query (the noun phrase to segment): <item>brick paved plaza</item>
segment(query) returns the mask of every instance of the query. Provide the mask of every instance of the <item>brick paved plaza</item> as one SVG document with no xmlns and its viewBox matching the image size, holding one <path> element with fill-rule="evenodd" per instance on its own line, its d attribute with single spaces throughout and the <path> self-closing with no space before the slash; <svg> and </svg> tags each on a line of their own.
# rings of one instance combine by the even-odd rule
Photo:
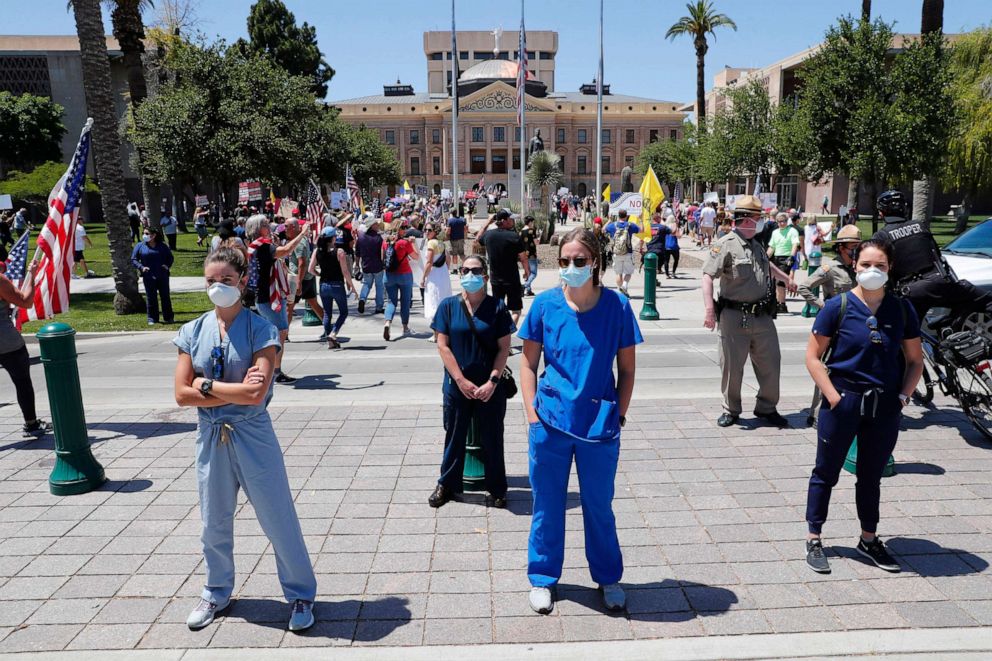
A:
<svg viewBox="0 0 992 661">
<path fill-rule="evenodd" d="M 282 600 L 272 553 L 248 505 L 240 510 L 236 524 L 237 590 L 233 607 L 211 627 L 192 633 L 183 623 L 201 588 L 200 526 L 193 462 L 194 412 L 174 410 L 87 410 L 94 450 L 111 480 L 102 490 L 65 499 L 49 495 L 47 481 L 53 460 L 51 437 L 31 444 L 20 439 L 15 406 L 0 407 L 3 437 L 0 459 L 0 651 L 389 645 L 393 646 L 647 639 L 714 635 L 896 628 L 973 627 L 992 624 L 992 446 L 980 440 L 958 411 L 912 409 L 897 449 L 899 474 L 884 481 L 881 534 L 907 570 L 892 576 L 855 558 L 852 548 L 858 529 L 853 506 L 853 477 L 844 472 L 824 534 L 834 573 L 820 577 L 804 567 L 802 541 L 806 482 L 815 451 L 812 430 L 718 429 L 711 420 L 716 400 L 635 401 L 623 440 L 615 506 L 626 568 L 627 614 L 606 615 L 586 569 L 576 481 L 572 478 L 566 565 L 555 612 L 542 618 L 527 607 L 526 542 L 530 511 L 524 417 L 519 403 L 511 403 L 507 418 L 508 510 L 486 510 L 480 494 L 433 511 L 426 503 L 441 455 L 440 406 L 271 408 L 318 579 L 317 626 L 300 636 L 284 631 L 289 608 Z M 798 411 L 804 401 L 784 401 L 783 411 Z"/>
</svg>

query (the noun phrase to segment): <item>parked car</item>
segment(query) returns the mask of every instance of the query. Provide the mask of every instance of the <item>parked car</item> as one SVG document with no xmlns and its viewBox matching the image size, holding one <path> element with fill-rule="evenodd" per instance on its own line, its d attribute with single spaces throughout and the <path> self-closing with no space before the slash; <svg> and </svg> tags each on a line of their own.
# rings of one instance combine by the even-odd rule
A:
<svg viewBox="0 0 992 661">
<path fill-rule="evenodd" d="M 946 260 L 959 279 L 967 280 L 983 290 L 992 291 L 992 218 L 989 218 L 958 236 L 943 248 L 942 252 Z M 992 335 L 992 318 L 985 314 L 975 313 L 969 316 L 965 324 L 965 329 L 983 329 L 987 335 Z M 927 317 L 931 318 L 949 311 L 945 308 L 934 308 Z"/>
</svg>

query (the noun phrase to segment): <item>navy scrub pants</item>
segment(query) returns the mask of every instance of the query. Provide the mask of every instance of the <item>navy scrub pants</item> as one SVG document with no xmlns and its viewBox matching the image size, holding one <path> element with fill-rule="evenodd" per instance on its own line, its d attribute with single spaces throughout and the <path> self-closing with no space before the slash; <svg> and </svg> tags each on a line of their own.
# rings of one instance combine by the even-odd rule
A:
<svg viewBox="0 0 992 661">
<path fill-rule="evenodd" d="M 809 481 L 806 517 L 810 534 L 820 534 L 827 517 L 832 488 L 836 485 L 847 454 L 856 436 L 858 441 L 856 495 L 856 507 L 862 530 L 874 534 L 879 520 L 880 484 L 884 468 L 896 445 L 901 417 L 901 408 L 898 396 L 873 389 L 864 393 L 838 388 L 842 398 L 834 408 L 830 408 L 825 400 L 818 417 L 818 437 L 816 463 Z"/>
<path fill-rule="evenodd" d="M 529 425 L 529 471 L 533 500 L 533 516 L 528 545 L 528 577 L 533 587 L 547 587 L 557 584 L 561 576 L 565 553 L 566 505 L 569 478 L 573 455 L 576 463 L 585 535 L 585 550 L 592 580 L 602 585 L 617 583 L 623 575 L 623 563 L 612 505 L 620 443 L 619 438 L 609 441 L 585 441 L 564 433 L 541 422 Z"/>
<path fill-rule="evenodd" d="M 171 299 L 168 275 L 162 277 L 158 277 L 147 274 L 142 275 L 146 298 L 147 318 L 149 322 L 159 323 L 159 298 L 161 298 L 162 312 L 165 323 L 174 323 L 174 314 Z"/>
<path fill-rule="evenodd" d="M 467 437 L 473 416 L 477 419 L 476 429 L 480 437 L 476 440 L 482 448 L 485 471 L 485 483 L 487 492 L 495 498 L 506 497 L 507 485 L 504 452 L 504 421 L 506 409 L 506 399 L 502 385 L 498 385 L 488 402 L 466 399 L 461 393 L 444 395 L 443 418 L 445 433 L 445 444 L 438 484 L 455 493 L 461 493 L 463 489 L 462 479 L 464 470 Z"/>
</svg>

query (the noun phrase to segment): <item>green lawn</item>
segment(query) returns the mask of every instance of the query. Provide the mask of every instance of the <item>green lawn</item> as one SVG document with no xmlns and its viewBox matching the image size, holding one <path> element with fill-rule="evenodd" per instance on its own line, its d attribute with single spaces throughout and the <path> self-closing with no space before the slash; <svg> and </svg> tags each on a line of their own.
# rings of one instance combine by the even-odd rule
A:
<svg viewBox="0 0 992 661">
<path fill-rule="evenodd" d="M 199 248 L 196 244 L 197 236 L 194 232 L 184 233 L 179 232 L 177 239 L 177 249 L 174 254 L 175 261 L 170 273 L 174 276 L 197 276 L 202 275 L 202 265 L 207 252 L 210 236 L 204 241 L 204 246 Z M 101 223 L 87 223 L 85 227 L 93 246 L 85 249 L 87 265 L 99 277 L 110 277 L 112 273 L 109 248 L 105 225 Z M 37 236 L 37 229 L 33 232 L 32 247 Z"/>
<path fill-rule="evenodd" d="M 137 314 L 118 316 L 113 311 L 113 294 L 72 294 L 69 312 L 56 316 L 55 321 L 66 323 L 79 332 L 105 332 L 159 330 L 177 330 L 182 324 L 199 316 L 213 307 L 205 293 L 197 292 L 172 293 L 172 300 L 175 316 L 175 324 L 159 324 L 155 326 L 148 326 L 144 311 Z M 23 328 L 23 334 L 33 334 L 48 322 L 38 321 L 25 324 Z"/>
<path fill-rule="evenodd" d="M 957 236 L 954 233 L 955 221 L 945 216 L 935 216 L 931 222 L 931 230 L 938 244 L 943 247 Z M 858 222 L 858 226 L 861 231 L 861 235 L 863 239 L 869 238 L 872 234 L 872 222 L 871 217 L 862 215 Z M 972 214 L 969 224 L 969 229 L 985 219 L 988 215 Z M 836 216 L 818 216 L 816 217 L 824 221 L 829 220 L 836 221 Z M 879 228 L 883 224 L 880 219 Z"/>
</svg>

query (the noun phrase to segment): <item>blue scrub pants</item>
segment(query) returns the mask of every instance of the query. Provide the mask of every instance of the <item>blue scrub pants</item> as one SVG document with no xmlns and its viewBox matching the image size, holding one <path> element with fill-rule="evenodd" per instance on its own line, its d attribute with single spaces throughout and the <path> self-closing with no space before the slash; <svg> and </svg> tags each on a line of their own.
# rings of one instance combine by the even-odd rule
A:
<svg viewBox="0 0 992 661">
<path fill-rule="evenodd" d="M 539 262 L 537 258 L 530 258 L 528 259 L 530 274 L 524 284 L 525 291 L 530 291 L 533 283 L 537 277 Z"/>
<path fill-rule="evenodd" d="M 479 438 L 474 439 L 482 447 L 485 472 L 485 484 L 487 492 L 495 498 L 506 497 L 507 485 L 504 452 L 504 421 L 506 410 L 506 399 L 502 385 L 498 385 L 488 402 L 467 399 L 460 393 L 444 394 L 443 419 L 445 434 L 445 444 L 438 484 L 456 493 L 464 491 L 462 482 L 466 452 L 466 442 L 473 417 L 477 420 L 476 428 Z"/>
<path fill-rule="evenodd" d="M 230 423 L 231 431 L 222 424 L 200 420 L 196 463 L 201 515 L 203 526 L 202 541 L 206 572 L 206 581 L 201 597 L 222 607 L 229 602 L 235 584 L 234 527 L 238 489 L 243 488 L 275 553 L 277 570 L 284 596 L 291 603 L 297 599 L 313 602 L 316 594 L 316 580 L 305 544 L 289 485 L 281 449 L 267 413 Z"/>
<path fill-rule="evenodd" d="M 896 393 L 886 393 L 879 390 L 869 390 L 865 393 L 837 388 L 843 397 L 833 409 L 829 408 L 825 400 L 818 417 L 818 437 L 816 462 L 809 481 L 806 516 L 809 533 L 820 534 L 827 517 L 832 488 L 836 485 L 847 454 L 854 439 L 858 439 L 856 495 L 856 506 L 861 527 L 865 532 L 875 533 L 879 519 L 880 485 L 883 470 L 897 442 L 902 410 Z"/>
<path fill-rule="evenodd" d="M 619 438 L 611 441 L 584 441 L 554 429 L 542 422 L 529 425 L 529 471 L 533 500 L 533 516 L 528 545 L 528 577 L 533 587 L 545 587 L 556 585 L 561 576 L 565 553 L 566 503 L 569 478 L 573 455 L 576 464 L 585 535 L 585 549 L 592 580 L 601 585 L 615 584 L 622 577 L 623 563 L 612 506 L 620 445 Z"/>
<path fill-rule="evenodd" d="M 320 296 L 324 313 L 322 321 L 325 333 L 336 336 L 345 322 L 349 314 L 348 305 L 348 296 L 343 282 L 325 282 L 320 285 Z M 331 317 L 334 304 L 337 304 L 338 316 L 335 322 L 331 324 Z"/>
<path fill-rule="evenodd" d="M 363 275 L 363 282 L 359 299 L 363 301 L 367 300 L 374 283 L 375 291 L 375 310 L 379 311 L 384 309 L 384 272 L 381 271 L 376 273 L 371 273 L 365 272 Z"/>
<path fill-rule="evenodd" d="M 413 277 L 412 273 L 385 273 L 385 288 L 388 299 L 385 308 L 384 317 L 386 322 L 391 322 L 396 312 L 397 303 L 399 303 L 401 319 L 403 326 L 408 326 L 412 301 Z"/>
<path fill-rule="evenodd" d="M 143 273 L 142 278 L 146 296 L 147 321 L 158 323 L 159 319 L 159 298 L 161 298 L 162 314 L 166 323 L 173 323 L 174 316 L 170 293 L 169 276 L 158 277 Z"/>
</svg>

